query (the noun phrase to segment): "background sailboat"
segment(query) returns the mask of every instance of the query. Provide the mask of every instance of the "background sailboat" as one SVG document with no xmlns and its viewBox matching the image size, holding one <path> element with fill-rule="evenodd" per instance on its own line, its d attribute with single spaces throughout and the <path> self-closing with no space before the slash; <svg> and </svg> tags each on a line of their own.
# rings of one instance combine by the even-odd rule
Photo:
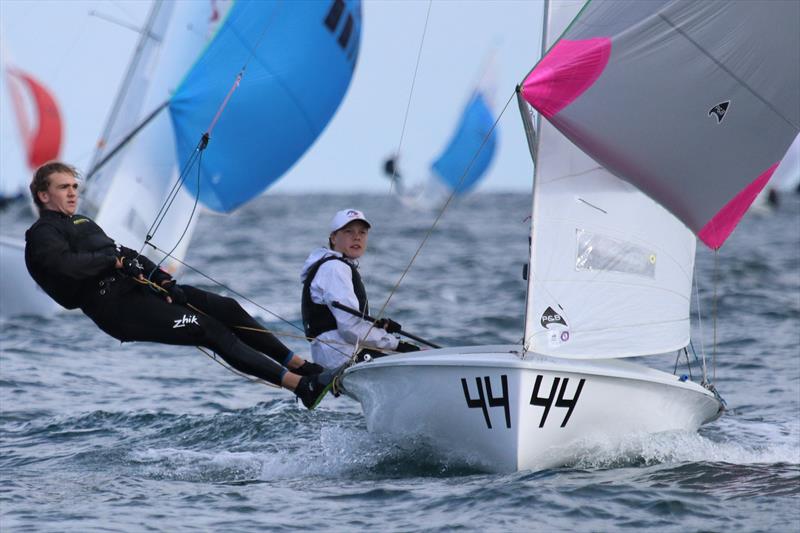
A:
<svg viewBox="0 0 800 533">
<path fill-rule="evenodd" d="M 354 70 L 360 38 L 360 3 L 308 3 L 252 2 L 244 1 L 233 4 L 177 3 L 155 4 L 154 10 L 174 10 L 165 28 L 158 70 L 145 97 L 134 90 L 123 93 L 121 99 L 142 103 L 136 120 L 123 120 L 124 126 L 109 127 L 109 131 L 126 132 L 135 125 L 147 121 L 135 138 L 115 156 L 116 162 L 93 178 L 101 182 L 103 175 L 113 175 L 113 182 L 98 213 L 98 222 L 121 242 L 141 242 L 179 179 L 183 184 L 150 242 L 162 252 L 148 251 L 157 259 L 176 247 L 164 264 L 173 272 L 184 256 L 191 237 L 195 200 L 207 208 L 228 213 L 264 191 L 296 162 L 327 125 L 344 96 Z M 189 163 L 197 157 L 201 133 L 209 131 L 211 140 L 196 166 Z M 317 79 L 325 79 L 328 88 L 322 96 L 312 92 Z M 145 68 L 148 62 L 140 59 L 133 68 Z M 116 107 L 130 109 L 126 102 Z M 206 47 L 207 36 L 214 35 Z"/>
<path fill-rule="evenodd" d="M 47 161 L 58 157 L 62 142 L 62 127 L 60 113 L 54 97 L 44 86 L 31 75 L 11 65 L 6 58 L 5 47 L 1 47 L 0 78 L 0 146 L 3 171 L 0 175 L 0 207 L 14 209 L 15 216 L 32 218 L 32 206 L 29 201 L 28 186 L 33 169 Z M 59 308 L 31 279 L 24 265 L 24 243 L 17 235 L 0 235 L 0 292 L 3 296 L 0 302 L 0 318 L 22 314 L 50 315 Z"/>
<path fill-rule="evenodd" d="M 154 2 L 87 179 L 87 207 L 107 233 L 120 243 L 138 248 L 149 234 L 150 245 L 142 250 L 158 262 L 170 251 L 162 266 L 174 272 L 185 255 L 196 219 L 192 216 L 198 199 L 204 206 L 227 213 L 262 192 L 298 160 L 331 120 L 349 85 L 358 55 L 361 25 L 360 2 L 307 3 L 257 2 Z M 200 136 L 214 124 L 210 143 L 197 165 L 186 165 L 195 155 Z M 328 88 L 321 97 L 315 93 L 316 81 L 323 78 Z M 152 225 L 164 205 L 167 210 L 158 226 Z M 184 177 L 183 187 L 175 185 Z M 24 262 L 17 266 L 24 273 Z"/>
<path fill-rule="evenodd" d="M 766 187 L 759 193 L 753 203 L 752 208 L 762 212 L 766 212 L 774 208 L 778 208 L 783 198 L 787 195 L 800 194 L 800 135 L 794 141 L 779 164 Z"/>
<path fill-rule="evenodd" d="M 384 172 L 393 183 L 393 187 L 400 200 L 407 206 L 425 209 L 431 209 L 441 206 L 451 194 L 458 196 L 465 195 L 475 188 L 488 170 L 496 153 L 499 140 L 499 129 L 495 127 L 496 114 L 493 109 L 494 79 L 493 62 L 489 60 L 480 81 L 470 96 L 463 110 L 456 128 L 447 144 L 430 166 L 430 177 L 425 182 L 410 187 L 404 182 L 399 169 L 399 157 L 395 156 L 384 162 Z"/>
<path fill-rule="evenodd" d="M 57 158 L 61 148 L 63 131 L 61 117 L 55 98 L 47 88 L 33 76 L 15 67 L 7 60 L 5 47 L 0 44 L 0 73 L 2 89 L 0 93 L 2 112 L 2 151 L 0 155 L 5 162 L 4 171 L 0 176 L 0 202 L 4 203 L 27 194 L 30 175 L 30 171 L 47 161 Z"/>
<path fill-rule="evenodd" d="M 710 386 L 618 359 L 685 348 L 689 341 L 689 314 L 695 241 L 685 224 L 712 248 L 722 244 L 797 133 L 796 97 L 783 114 L 778 103 L 799 93 L 800 4 L 783 3 L 777 10 L 763 10 L 757 2 L 607 2 L 554 2 L 546 17 L 544 48 L 551 49 L 526 78 L 520 90 L 520 106 L 536 168 L 524 340 L 522 345 L 447 349 L 383 358 L 348 368 L 342 379 L 345 392 L 361 402 L 369 429 L 401 438 L 422 438 L 444 454 L 463 457 L 492 470 L 542 468 L 570 462 L 579 442 L 674 430 L 693 430 L 720 415 L 723 403 Z M 731 99 L 741 116 L 720 132 L 714 110 L 722 96 Z M 655 122 L 644 107 L 661 94 L 664 114 Z M 671 213 L 608 171 L 613 171 L 665 204 Z M 706 157 L 709 150 L 730 157 L 717 167 Z M 530 102 L 551 122 L 533 123 Z M 663 137 L 664 130 L 678 137 L 685 130 L 692 133 L 674 144 Z"/>
</svg>

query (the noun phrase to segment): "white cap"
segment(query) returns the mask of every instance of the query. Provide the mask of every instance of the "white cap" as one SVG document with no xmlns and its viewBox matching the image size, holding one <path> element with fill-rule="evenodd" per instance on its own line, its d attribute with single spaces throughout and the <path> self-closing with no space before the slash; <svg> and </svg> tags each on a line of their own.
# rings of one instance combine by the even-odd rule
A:
<svg viewBox="0 0 800 533">
<path fill-rule="evenodd" d="M 371 225 L 362 212 L 354 209 L 346 209 L 338 212 L 336 214 L 330 222 L 330 229 L 331 233 L 335 232 L 342 228 L 353 221 L 360 220 L 367 224 L 367 227 L 371 227 Z"/>
</svg>

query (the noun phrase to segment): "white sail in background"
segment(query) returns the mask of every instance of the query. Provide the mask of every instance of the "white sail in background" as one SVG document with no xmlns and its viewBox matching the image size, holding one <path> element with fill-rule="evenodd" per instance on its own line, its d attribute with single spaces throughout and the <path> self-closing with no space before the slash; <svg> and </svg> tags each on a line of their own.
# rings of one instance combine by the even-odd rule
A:
<svg viewBox="0 0 800 533">
<path fill-rule="evenodd" d="M 526 350 L 566 358 L 597 358 L 624 357 L 666 352 L 686 346 L 689 341 L 690 296 L 695 248 L 695 237 L 682 223 L 638 190 L 614 176 L 584 153 L 548 122 L 542 120 L 539 125 L 532 230 L 532 242 L 524 339 Z M 557 1 L 551 3 L 548 15 L 545 47 L 551 48 L 584 5 L 584 1 Z"/>
<path fill-rule="evenodd" d="M 110 145 L 166 102 L 203 51 L 213 34 L 211 26 L 220 24 L 220 6 L 207 2 L 166 2 L 153 8 L 157 11 L 152 33 L 144 33 L 139 49 L 148 52 L 134 59 L 132 70 L 127 77 L 133 88 L 122 90 L 119 109 L 112 114 L 112 122 L 106 129 L 110 137 L 100 151 L 105 152 Z M 108 181 L 110 185 L 102 197 L 102 203 L 96 218 L 99 225 L 120 244 L 139 249 L 179 174 L 173 127 L 169 114 L 164 109 L 149 123 L 93 179 L 97 182 Z M 181 189 L 150 242 L 162 250 L 169 251 L 180 242 L 173 254 L 177 260 L 167 259 L 162 265 L 170 272 L 177 270 L 189 244 L 196 217 L 190 220 L 195 198 Z M 163 254 L 148 247 L 142 251 L 157 262 L 163 258 Z M 192 174 L 186 180 L 196 179 Z"/>
<path fill-rule="evenodd" d="M 146 111 L 143 107 L 145 98 L 152 82 L 153 70 L 158 63 L 160 49 L 164 43 L 166 30 L 171 18 L 175 4 L 171 2 L 158 1 L 153 3 L 135 50 L 112 107 L 92 161 L 87 171 L 92 171 L 130 133 L 139 125 Z M 82 211 L 95 216 L 112 183 L 116 170 L 124 159 L 123 154 L 127 148 L 123 147 L 115 158 L 109 159 L 95 175 L 89 177 L 82 201 Z"/>
<path fill-rule="evenodd" d="M 784 156 L 772 177 L 770 181 L 770 186 L 774 189 L 780 192 L 789 191 L 795 191 L 800 185 L 800 135 L 798 135 Z"/>
</svg>

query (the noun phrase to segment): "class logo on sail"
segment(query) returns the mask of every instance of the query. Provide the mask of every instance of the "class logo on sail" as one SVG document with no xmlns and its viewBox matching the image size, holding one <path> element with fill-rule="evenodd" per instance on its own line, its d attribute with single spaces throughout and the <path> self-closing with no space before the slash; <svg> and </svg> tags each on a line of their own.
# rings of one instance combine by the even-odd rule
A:
<svg viewBox="0 0 800 533">
<path fill-rule="evenodd" d="M 552 307 L 547 307 L 547 308 L 541 317 L 540 322 L 543 328 L 547 329 L 552 325 L 558 324 L 567 327 L 567 325 L 562 315 L 561 315 L 553 310 Z"/>
<path fill-rule="evenodd" d="M 708 113 L 708 116 L 714 116 L 717 118 L 718 124 L 721 123 L 726 114 L 730 104 L 730 101 L 726 101 L 718 104 L 711 108 Z"/>
</svg>

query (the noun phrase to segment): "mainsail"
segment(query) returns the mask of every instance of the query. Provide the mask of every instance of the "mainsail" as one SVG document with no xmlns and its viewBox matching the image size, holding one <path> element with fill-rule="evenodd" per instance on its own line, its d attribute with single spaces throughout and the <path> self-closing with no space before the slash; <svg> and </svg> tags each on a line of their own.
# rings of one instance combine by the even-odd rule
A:
<svg viewBox="0 0 800 533">
<path fill-rule="evenodd" d="M 213 41 L 182 82 L 169 105 L 177 141 L 177 155 L 182 165 L 190 158 L 203 132 L 212 122 L 238 74 L 242 74 L 242 81 L 227 103 L 211 133 L 211 141 L 202 161 L 200 180 L 188 179 L 185 185 L 192 194 L 197 194 L 204 205 L 216 211 L 231 211 L 263 191 L 286 172 L 303 154 L 320 134 L 335 113 L 349 85 L 358 55 L 361 29 L 361 0 L 318 2 L 240 1 L 235 3 Z"/>
<path fill-rule="evenodd" d="M 710 248 L 720 248 L 753 200 L 769 179 L 800 128 L 800 1 L 652 0 L 645 2 L 609 0 L 590 2 L 554 46 L 524 80 L 523 97 L 564 134 L 606 168 L 648 194 L 684 222 Z"/>
<path fill-rule="evenodd" d="M 526 350 L 568 358 L 601 358 L 633 356 L 671 351 L 689 343 L 691 286 L 696 239 L 682 223 L 644 194 L 612 174 L 588 156 L 548 122 L 540 119 L 534 147 L 535 165 L 530 264 L 524 341 Z M 580 0 L 552 2 L 546 16 L 543 48 L 550 48 L 585 3 Z M 522 103 L 527 129 L 533 130 L 527 104 Z"/>
</svg>

